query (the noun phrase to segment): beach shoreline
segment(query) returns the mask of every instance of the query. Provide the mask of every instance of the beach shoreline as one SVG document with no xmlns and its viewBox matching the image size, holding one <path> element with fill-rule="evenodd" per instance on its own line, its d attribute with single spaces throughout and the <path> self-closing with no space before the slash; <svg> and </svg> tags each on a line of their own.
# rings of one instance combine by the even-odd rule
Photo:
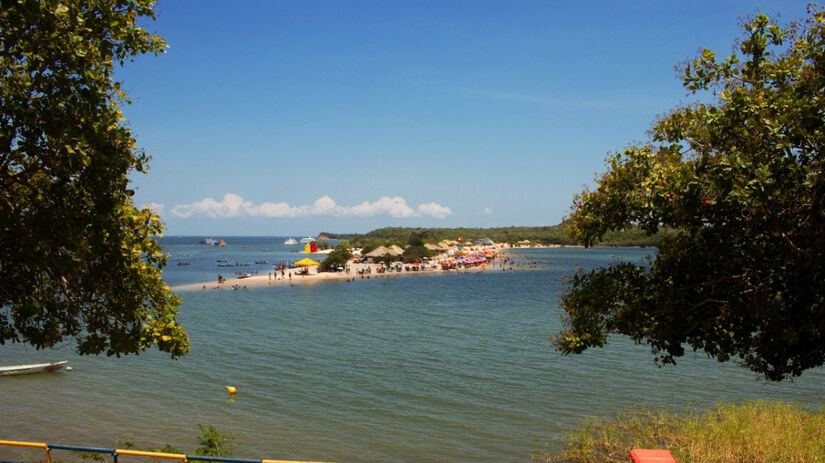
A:
<svg viewBox="0 0 825 463">
<path fill-rule="evenodd" d="M 350 264 L 351 272 L 317 272 L 317 267 L 310 270 L 309 274 L 300 274 L 298 268 L 284 270 L 286 276 L 281 276 L 280 271 L 254 275 L 244 278 L 224 278 L 220 284 L 215 281 L 188 284 L 171 287 L 175 291 L 214 290 L 221 290 L 226 289 L 231 290 L 265 286 L 280 285 L 311 284 L 326 281 L 349 281 L 386 278 L 394 278 L 404 276 L 450 274 L 493 270 L 494 264 L 488 264 L 484 266 L 470 267 L 458 269 L 443 270 L 439 268 L 427 268 L 414 271 L 410 270 L 378 273 L 378 264 Z M 370 273 L 358 273 L 358 270 L 370 268 Z"/>
<path fill-rule="evenodd" d="M 504 270 L 507 265 L 513 266 L 511 259 L 501 257 L 507 250 L 525 249 L 520 247 L 510 248 L 503 244 L 498 243 L 484 248 L 493 250 L 496 258 L 480 265 L 464 266 L 446 269 L 442 268 L 441 262 L 450 259 L 455 250 L 434 257 L 427 263 L 416 266 L 414 271 L 412 264 L 401 264 L 402 271 L 390 270 L 382 264 L 373 262 L 367 263 L 356 263 L 351 259 L 346 266 L 348 270 L 336 272 L 319 272 L 319 266 L 278 270 L 270 270 L 245 277 L 220 275 L 220 281 L 216 280 L 173 286 L 172 290 L 182 292 L 200 290 L 240 290 L 256 287 L 276 285 L 289 285 L 315 283 L 323 281 L 350 281 L 380 278 L 393 278 L 401 276 L 452 274 Z"/>
<path fill-rule="evenodd" d="M 171 290 L 184 292 L 199 290 L 240 290 L 256 287 L 280 285 L 311 284 L 326 281 L 351 281 L 381 278 L 394 278 L 402 276 L 459 274 L 492 271 L 518 270 L 522 268 L 530 268 L 530 264 L 524 265 L 514 261 L 513 257 L 506 254 L 521 250 L 551 248 L 579 248 L 584 246 L 576 245 L 549 245 L 526 243 L 514 246 L 502 243 L 482 247 L 493 251 L 496 257 L 485 264 L 445 269 L 440 265 L 442 261 L 451 259 L 457 248 L 452 248 L 449 252 L 437 255 L 424 264 L 418 266 L 416 270 L 412 270 L 412 264 L 402 264 L 402 271 L 390 271 L 385 265 L 381 271 L 382 264 L 373 262 L 365 263 L 356 263 L 352 260 L 347 262 L 348 271 L 330 272 L 319 272 L 319 267 L 298 267 L 281 270 L 270 270 L 244 277 L 221 275 L 221 281 L 214 280 L 173 286 Z M 331 249 L 308 255 L 328 254 Z M 307 274 L 302 273 L 306 268 Z"/>
</svg>

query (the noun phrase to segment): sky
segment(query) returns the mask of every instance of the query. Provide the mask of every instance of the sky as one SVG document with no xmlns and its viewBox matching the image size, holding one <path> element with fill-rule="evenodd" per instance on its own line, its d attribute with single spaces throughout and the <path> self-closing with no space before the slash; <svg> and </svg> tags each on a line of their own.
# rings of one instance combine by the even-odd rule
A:
<svg viewBox="0 0 825 463">
<path fill-rule="evenodd" d="M 166 39 L 170 47 L 163 56 L 140 56 L 116 72 L 133 102 L 123 110 L 139 146 L 152 157 L 149 174 L 130 174 L 136 205 L 153 207 L 167 226 L 165 236 L 306 236 L 323 232 L 362 233 L 381 227 L 483 227 L 556 225 L 568 213 L 574 195 L 592 184 L 609 153 L 647 140 L 647 133 L 658 116 L 697 99 L 683 88 L 675 67 L 696 56 L 702 47 L 727 57 L 742 34 L 741 19 L 760 11 L 785 23 L 805 17 L 807 1 L 788 0 L 486 1 L 259 1 L 160 0 L 156 20 L 143 26 Z"/>
</svg>

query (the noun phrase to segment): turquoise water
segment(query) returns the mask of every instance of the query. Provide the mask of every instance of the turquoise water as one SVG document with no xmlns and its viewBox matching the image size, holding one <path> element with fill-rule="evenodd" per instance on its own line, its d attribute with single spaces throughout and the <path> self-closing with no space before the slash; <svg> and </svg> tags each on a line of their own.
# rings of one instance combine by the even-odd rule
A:
<svg viewBox="0 0 825 463">
<path fill-rule="evenodd" d="M 699 354 L 687 356 L 676 365 L 657 369 L 647 348 L 615 336 L 607 347 L 571 357 L 560 356 L 546 340 L 561 327 L 558 299 L 563 277 L 579 267 L 607 264 L 617 257 L 639 260 L 652 252 L 644 249 L 564 249 L 520 250 L 516 256 L 520 262 L 535 263 L 536 270 L 437 275 L 257 287 L 244 291 L 184 291 L 180 318 L 192 338 L 192 351 L 177 362 L 155 351 L 125 358 L 76 357 L 68 346 L 55 351 L 38 351 L 18 345 L 0 347 L 0 365 L 69 359 L 74 370 L 67 373 L 0 378 L 0 438 L 107 447 L 129 439 L 143 447 L 160 447 L 167 443 L 187 451 L 195 448 L 199 422 L 236 435 L 238 457 L 370 462 L 389 461 L 414 462 L 528 461 L 538 447 L 559 448 L 564 434 L 586 417 L 628 412 L 647 404 L 680 411 L 712 406 L 718 400 L 769 398 L 820 406 L 825 398 L 825 370 L 809 371 L 792 383 L 766 384 L 754 374 L 730 364 L 720 364 Z M 216 260 L 296 260 L 279 238 L 233 238 L 222 250 L 199 245 L 194 238 L 164 240 L 172 256 L 166 278 L 172 285 L 216 279 Z M 232 401 L 223 386 L 236 385 L 239 394 Z M 192 262 L 190 266 L 174 266 L 179 258 Z"/>
</svg>

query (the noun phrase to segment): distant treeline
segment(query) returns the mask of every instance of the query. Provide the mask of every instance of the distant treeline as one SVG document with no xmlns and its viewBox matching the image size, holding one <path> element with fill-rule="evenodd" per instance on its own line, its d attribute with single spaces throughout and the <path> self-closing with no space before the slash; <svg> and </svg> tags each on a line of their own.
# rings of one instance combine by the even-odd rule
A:
<svg viewBox="0 0 825 463">
<path fill-rule="evenodd" d="M 549 245 L 575 245 L 579 244 L 568 235 L 566 223 L 553 226 L 529 227 L 467 228 L 415 228 L 389 227 L 377 229 L 364 234 L 345 234 L 325 232 L 318 236 L 339 240 L 346 240 L 358 247 L 374 247 L 378 244 L 391 243 L 402 245 L 418 240 L 428 243 L 437 243 L 444 240 L 458 241 L 460 237 L 465 241 L 473 241 L 486 238 L 498 243 L 518 244 L 527 240 L 532 244 Z M 635 246 L 654 247 L 658 245 L 665 231 L 649 236 L 636 226 L 628 230 L 608 233 L 597 245 L 608 246 Z"/>
</svg>

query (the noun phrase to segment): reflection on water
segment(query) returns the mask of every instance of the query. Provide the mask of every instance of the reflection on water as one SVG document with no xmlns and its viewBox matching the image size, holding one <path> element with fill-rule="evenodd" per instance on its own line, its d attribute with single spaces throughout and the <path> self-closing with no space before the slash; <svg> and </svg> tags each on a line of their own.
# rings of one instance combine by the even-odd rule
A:
<svg viewBox="0 0 825 463">
<path fill-rule="evenodd" d="M 195 449 L 199 422 L 236 435 L 241 445 L 234 454 L 239 457 L 345 461 L 528 461 L 538 444 L 559 445 L 564 433 L 579 423 L 582 416 L 602 416 L 633 410 L 646 404 L 676 410 L 708 407 L 720 400 L 771 398 L 821 406 L 825 375 L 820 368 L 790 383 L 769 384 L 733 364 L 720 364 L 700 354 L 687 355 L 674 367 L 656 368 L 648 349 L 617 336 L 605 347 L 567 358 L 556 353 L 546 339 L 561 328 L 558 295 L 563 279 L 575 268 L 606 264 L 618 257 L 642 259 L 652 251 L 640 249 L 564 249 L 519 250 L 518 260 L 532 263 L 536 270 L 417 276 L 304 285 L 251 288 L 247 291 L 195 291 L 183 293 L 180 318 L 192 339 L 192 352 L 176 362 L 157 352 L 123 358 L 76 357 L 68 347 L 54 351 L 38 351 L 18 345 L 0 347 L 0 365 L 70 359 L 74 372 L 0 378 L 0 415 L 4 424 L 0 438 L 110 447 L 130 438 L 140 446 L 159 448 L 167 443 L 184 450 Z M 224 238 L 230 244 L 221 250 L 180 242 L 166 243 L 172 255 L 187 255 L 191 265 L 172 268 L 166 278 L 172 284 L 190 283 L 217 276 L 216 258 L 240 259 L 294 257 L 277 239 Z M 227 397 L 227 384 L 239 388 L 236 397 Z"/>
</svg>

